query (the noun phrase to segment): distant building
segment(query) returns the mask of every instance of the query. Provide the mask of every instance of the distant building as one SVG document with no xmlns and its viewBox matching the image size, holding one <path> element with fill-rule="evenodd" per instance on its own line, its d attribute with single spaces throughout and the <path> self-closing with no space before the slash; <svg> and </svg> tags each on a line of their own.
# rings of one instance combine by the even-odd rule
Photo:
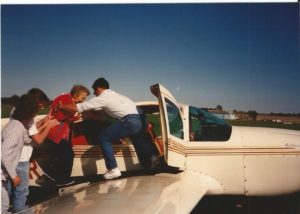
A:
<svg viewBox="0 0 300 214">
<path fill-rule="evenodd" d="M 236 113 L 235 115 L 237 120 L 250 120 L 250 118 L 248 114 L 246 113 Z"/>
</svg>

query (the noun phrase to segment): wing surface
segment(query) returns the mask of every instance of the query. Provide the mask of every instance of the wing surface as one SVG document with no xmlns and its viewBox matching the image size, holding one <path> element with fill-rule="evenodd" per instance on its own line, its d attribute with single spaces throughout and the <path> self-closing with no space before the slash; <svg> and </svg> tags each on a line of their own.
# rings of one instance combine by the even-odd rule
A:
<svg viewBox="0 0 300 214">
<path fill-rule="evenodd" d="M 71 193 L 65 194 L 42 203 L 20 213 L 56 214 L 61 213 L 86 214 L 111 213 L 160 213 L 188 213 L 193 209 L 200 199 L 204 196 L 207 191 L 206 182 L 199 177 L 190 173 L 183 172 L 178 174 L 158 174 L 154 176 L 139 176 L 107 181 L 99 183 L 95 183 L 83 188 L 78 189 Z"/>
</svg>

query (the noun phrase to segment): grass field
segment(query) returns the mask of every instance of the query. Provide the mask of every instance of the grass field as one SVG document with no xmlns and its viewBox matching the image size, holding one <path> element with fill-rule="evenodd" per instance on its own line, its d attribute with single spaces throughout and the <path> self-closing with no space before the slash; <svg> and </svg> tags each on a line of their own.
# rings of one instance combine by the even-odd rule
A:
<svg viewBox="0 0 300 214">
<path fill-rule="evenodd" d="M 12 106 L 10 105 L 1 105 L 1 118 L 5 118 L 9 117 L 10 112 L 12 108 Z"/>
<path fill-rule="evenodd" d="M 8 118 L 11 111 L 13 107 L 10 105 L 1 105 L 1 118 Z M 49 112 L 49 108 L 44 108 L 46 109 L 42 109 L 38 112 L 38 116 L 39 115 L 47 114 Z"/>
<path fill-rule="evenodd" d="M 279 128 L 295 130 L 300 130 L 300 124 L 286 124 L 269 121 L 253 121 L 235 120 L 227 120 L 228 123 L 235 126 L 245 126 L 260 127 Z M 148 117 L 149 121 L 151 121 L 153 125 L 155 133 L 160 133 L 160 126 L 158 118 L 158 115 L 150 115 L 146 117 Z M 9 105 L 1 105 L 1 118 L 5 118 L 9 117 L 9 114 L 13 106 Z M 38 114 L 39 115 L 47 114 L 49 112 L 49 108 L 46 108 L 39 111 Z"/>
<path fill-rule="evenodd" d="M 233 120 L 229 120 L 225 121 L 232 125 L 237 126 L 243 126 L 260 127 L 278 128 L 287 129 L 296 130 L 300 130 L 300 124 L 287 124 L 275 122 L 269 121 L 251 121 Z"/>
</svg>

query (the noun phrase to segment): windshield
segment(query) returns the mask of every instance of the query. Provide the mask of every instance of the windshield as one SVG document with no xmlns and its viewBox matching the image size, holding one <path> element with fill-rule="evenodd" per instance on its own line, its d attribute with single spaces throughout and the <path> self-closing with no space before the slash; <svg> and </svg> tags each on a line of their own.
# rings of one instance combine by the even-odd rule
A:
<svg viewBox="0 0 300 214">
<path fill-rule="evenodd" d="M 206 111 L 202 109 L 193 107 L 189 107 L 189 123 L 190 141 L 227 141 L 230 137 L 232 128 L 229 124 Z"/>
<path fill-rule="evenodd" d="M 165 100 L 166 102 L 167 114 L 170 131 L 170 134 L 181 139 L 183 139 L 183 123 L 182 119 L 180 115 L 180 111 L 176 106 L 176 105 L 166 98 Z"/>
</svg>

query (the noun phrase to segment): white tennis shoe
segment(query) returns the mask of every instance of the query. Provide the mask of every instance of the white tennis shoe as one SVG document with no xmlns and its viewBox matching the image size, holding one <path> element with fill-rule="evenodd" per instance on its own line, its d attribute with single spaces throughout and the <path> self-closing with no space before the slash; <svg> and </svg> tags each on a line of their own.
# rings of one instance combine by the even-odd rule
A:
<svg viewBox="0 0 300 214">
<path fill-rule="evenodd" d="M 107 171 L 105 171 L 107 172 L 103 175 L 104 179 L 109 180 L 109 179 L 113 179 L 121 176 L 121 173 L 119 169 L 117 168 L 112 169 Z"/>
</svg>

